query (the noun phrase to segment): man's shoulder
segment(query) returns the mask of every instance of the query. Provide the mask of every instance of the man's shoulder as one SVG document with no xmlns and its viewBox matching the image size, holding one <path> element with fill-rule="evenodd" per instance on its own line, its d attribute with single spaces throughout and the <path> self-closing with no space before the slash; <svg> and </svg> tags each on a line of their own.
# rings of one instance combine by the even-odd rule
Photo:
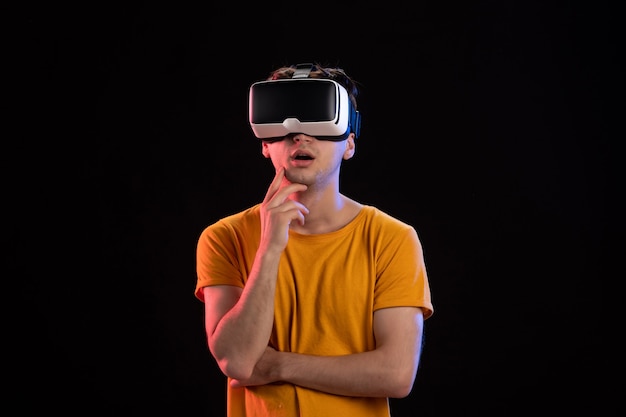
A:
<svg viewBox="0 0 626 417">
<path fill-rule="evenodd" d="M 388 224 L 392 226 L 403 228 L 413 228 L 410 224 L 397 217 L 382 209 L 378 207 L 369 205 L 363 205 L 362 212 L 364 216 L 368 218 L 372 221 L 379 222 L 383 224 Z"/>
<path fill-rule="evenodd" d="M 229 214 L 219 219 L 207 227 L 206 230 L 229 229 L 245 229 L 260 222 L 259 208 L 261 204 L 258 204 L 236 212 Z"/>
</svg>

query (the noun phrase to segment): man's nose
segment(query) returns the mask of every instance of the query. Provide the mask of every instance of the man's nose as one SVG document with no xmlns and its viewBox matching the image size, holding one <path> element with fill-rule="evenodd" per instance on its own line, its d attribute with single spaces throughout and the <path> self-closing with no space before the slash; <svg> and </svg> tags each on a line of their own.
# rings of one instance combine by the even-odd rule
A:
<svg viewBox="0 0 626 417">
<path fill-rule="evenodd" d="M 312 139 L 310 137 L 304 134 L 300 133 L 296 134 L 293 137 L 294 142 L 299 142 L 303 141 L 308 142 Z"/>
</svg>

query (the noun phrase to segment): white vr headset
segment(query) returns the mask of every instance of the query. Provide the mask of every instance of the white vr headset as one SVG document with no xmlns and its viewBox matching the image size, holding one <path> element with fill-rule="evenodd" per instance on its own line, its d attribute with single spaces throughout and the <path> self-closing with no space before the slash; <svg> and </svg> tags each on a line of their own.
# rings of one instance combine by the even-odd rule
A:
<svg viewBox="0 0 626 417">
<path fill-rule="evenodd" d="M 331 79 L 307 78 L 312 66 L 311 64 L 299 64 L 292 79 L 281 79 L 257 82 L 249 88 L 249 122 L 255 137 L 267 141 L 282 140 L 286 135 L 301 133 L 323 140 L 342 141 L 352 132 L 358 137 L 360 129 L 360 114 L 354 108 L 344 87 Z"/>
</svg>

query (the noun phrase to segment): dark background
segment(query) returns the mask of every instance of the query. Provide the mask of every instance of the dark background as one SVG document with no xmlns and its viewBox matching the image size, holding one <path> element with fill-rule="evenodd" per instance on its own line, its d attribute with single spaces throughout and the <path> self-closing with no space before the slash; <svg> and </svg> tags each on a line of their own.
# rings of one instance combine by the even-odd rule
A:
<svg viewBox="0 0 626 417">
<path fill-rule="evenodd" d="M 623 139 L 623 47 L 618 38 L 619 13 L 606 3 L 486 1 L 479 2 L 377 3 L 224 3 L 107 2 L 26 4 L 5 14 L 13 29 L 7 36 L 6 65 L 12 72 L 4 82 L 18 93 L 9 100 L 8 122 L 17 129 L 4 140 L 4 188 L 8 268 L 6 297 L 8 398 L 24 413 L 39 410 L 107 416 L 130 415 L 224 416 L 225 382 L 205 346 L 202 303 L 194 298 L 196 241 L 204 226 L 261 200 L 273 174 L 247 124 L 248 86 L 281 65 L 315 61 L 343 68 L 362 85 L 358 103 L 364 121 L 355 157 L 343 166 L 342 192 L 364 203 L 374 205 L 415 226 L 422 239 L 436 313 L 426 324 L 426 343 L 414 390 L 408 398 L 391 401 L 394 417 L 467 415 L 508 416 L 542 412 L 610 416 L 623 414 L 619 308 L 623 270 L 615 260 L 623 255 L 619 221 L 623 187 L 618 171 Z"/>
</svg>

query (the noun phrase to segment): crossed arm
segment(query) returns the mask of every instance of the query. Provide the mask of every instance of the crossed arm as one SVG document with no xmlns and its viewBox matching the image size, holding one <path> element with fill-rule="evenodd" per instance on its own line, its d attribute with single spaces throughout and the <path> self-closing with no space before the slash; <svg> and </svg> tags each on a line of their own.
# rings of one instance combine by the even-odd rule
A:
<svg viewBox="0 0 626 417">
<path fill-rule="evenodd" d="M 411 391 L 420 360 L 423 332 L 423 316 L 421 308 L 409 307 L 397 307 L 377 310 L 374 314 L 374 329 L 376 348 L 372 351 L 340 356 L 319 356 L 277 351 L 268 346 L 272 323 L 265 319 L 273 316 L 273 306 L 263 306 L 261 300 L 273 300 L 273 288 L 240 288 L 232 286 L 216 286 L 204 288 L 207 334 L 211 350 L 224 374 L 231 378 L 231 385 L 235 387 L 267 384 L 277 382 L 286 382 L 338 395 L 399 398 L 407 396 Z M 262 298 L 261 294 L 269 296 L 265 291 L 271 291 L 272 297 Z M 267 314 L 266 308 L 271 308 L 272 314 Z"/>
</svg>

